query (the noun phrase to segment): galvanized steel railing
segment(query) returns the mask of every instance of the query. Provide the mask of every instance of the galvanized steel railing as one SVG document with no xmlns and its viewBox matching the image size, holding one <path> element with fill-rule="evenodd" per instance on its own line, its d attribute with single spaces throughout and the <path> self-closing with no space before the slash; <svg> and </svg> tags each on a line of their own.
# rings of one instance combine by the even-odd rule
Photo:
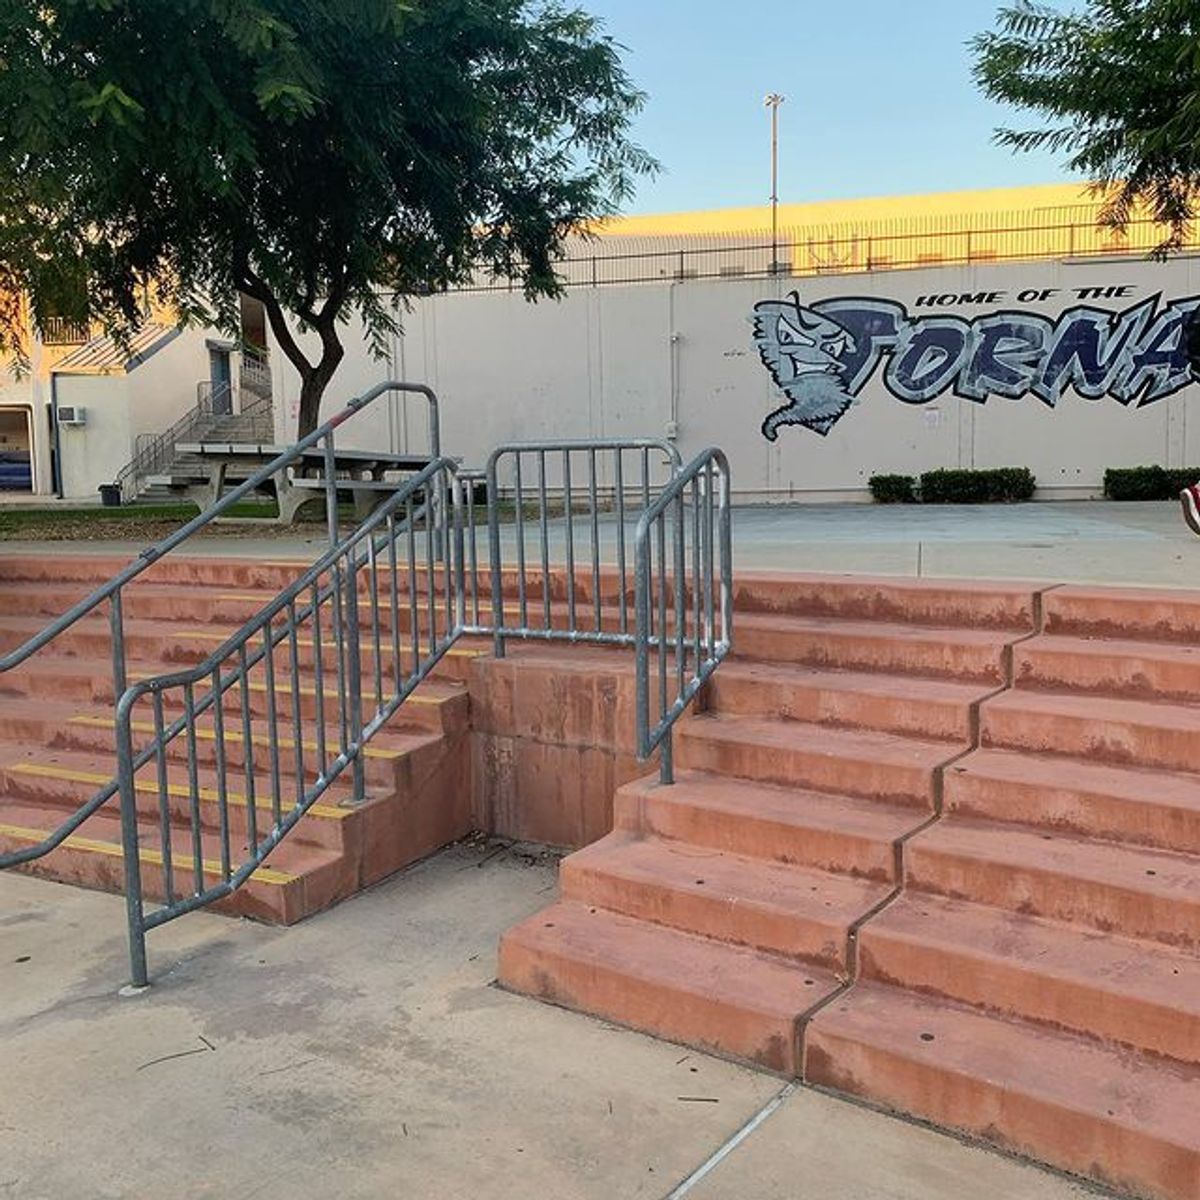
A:
<svg viewBox="0 0 1200 1200">
<path fill-rule="evenodd" d="M 732 545 L 730 472 L 725 454 L 710 448 L 682 469 L 640 517 L 636 532 L 636 710 L 638 755 L 644 760 L 659 748 L 662 783 L 673 783 L 673 726 L 732 647 Z M 656 704 L 652 706 L 651 683 L 656 685 Z"/>
<path fill-rule="evenodd" d="M 669 442 L 650 439 L 608 439 L 591 441 L 512 443 L 501 446 L 490 455 L 486 468 L 492 612 L 490 626 L 477 625 L 475 632 L 491 633 L 498 658 L 504 656 L 506 639 L 581 642 L 633 646 L 628 561 L 630 507 L 636 517 L 676 475 L 682 462 L 677 448 Z M 516 605 L 505 607 L 505 576 L 515 579 Z M 556 590 L 552 562 L 562 562 L 561 587 Z M 502 518 L 511 504 L 512 520 L 502 528 Z M 615 568 L 615 579 L 604 578 L 611 573 L 601 567 Z M 511 532 L 506 546 L 503 530 Z"/>
<path fill-rule="evenodd" d="M 635 647 L 639 756 L 661 750 L 663 782 L 672 781 L 672 727 L 731 647 L 731 553 L 729 468 L 723 453 L 711 449 L 683 469 L 676 447 L 664 441 L 631 439 L 505 445 L 493 453 L 484 472 L 467 472 L 437 454 L 423 471 L 398 486 L 367 520 L 344 538 L 339 535 L 334 433 L 348 419 L 388 391 L 419 393 L 430 403 L 432 447 L 439 445 L 437 397 L 425 386 L 387 382 L 369 392 L 254 475 L 0 662 L 0 673 L 19 665 L 78 621 L 107 605 L 112 633 L 118 774 L 42 843 L 0 858 L 0 868 L 48 854 L 119 792 L 133 985 L 147 984 L 146 933 L 160 924 L 229 896 L 252 877 L 300 820 L 350 772 L 349 802 L 364 799 L 366 746 L 463 634 L 487 634 L 501 657 L 509 638 Z M 319 443 L 322 447 L 330 547 L 321 557 L 197 666 L 127 684 L 122 590 L 151 565 Z M 161 905 L 146 911 L 144 871 L 157 870 Z M 651 700 L 651 680 L 657 680 L 657 718 Z M 486 525 L 476 514 L 486 502 Z"/>
<path fill-rule="evenodd" d="M 338 541 L 337 496 L 334 463 L 336 429 L 380 397 L 391 392 L 422 394 L 429 403 L 433 428 L 431 442 L 437 444 L 438 413 L 436 395 L 423 385 L 391 381 L 381 384 L 351 402 L 337 415 L 228 492 L 222 499 L 155 546 L 148 548 L 111 580 L 82 600 L 21 646 L 0 657 L 0 676 L 18 667 L 82 619 L 107 610 L 112 642 L 112 694 L 115 703 L 125 691 L 128 684 L 124 635 L 123 597 L 125 588 L 148 569 L 272 478 L 277 473 L 303 461 L 305 452 L 320 445 L 325 452 L 327 521 L 332 544 Z M 115 776 L 43 841 L 0 855 L 0 869 L 28 863 L 54 850 L 117 794 L 118 782 Z"/>
<path fill-rule="evenodd" d="M 342 539 L 198 666 L 134 683 L 117 705 L 117 743 L 132 982 L 136 988 L 148 983 L 145 940 L 148 930 L 230 895 L 249 879 L 301 819 L 349 770 L 354 778 L 346 800 L 361 801 L 365 795 L 364 748 L 455 643 L 464 626 L 462 500 L 454 462 L 440 458 L 405 483 L 354 532 Z M 143 858 L 158 870 L 162 904 L 147 913 L 142 880 Z M 454 534 L 448 553 L 441 552 L 439 514 L 449 517 Z M 139 815 L 139 794 L 152 797 L 149 814 Z M 149 721 L 137 722 L 135 713 L 149 701 Z M 135 730 L 149 735 L 140 751 L 135 751 Z"/>
</svg>

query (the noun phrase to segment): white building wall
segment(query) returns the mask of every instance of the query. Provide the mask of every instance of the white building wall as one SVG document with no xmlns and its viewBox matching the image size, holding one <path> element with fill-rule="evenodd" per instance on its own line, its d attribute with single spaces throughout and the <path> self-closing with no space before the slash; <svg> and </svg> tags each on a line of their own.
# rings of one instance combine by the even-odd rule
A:
<svg viewBox="0 0 1200 1200">
<path fill-rule="evenodd" d="M 163 432 L 197 404 L 197 384 L 209 378 L 208 339 L 224 340 L 212 330 L 192 329 L 184 330 L 126 373 L 72 375 L 60 372 L 54 376 L 57 406 L 82 406 L 86 411 L 86 424 L 81 427 L 64 427 L 59 430 L 63 494 L 68 498 L 95 499 L 100 485 L 111 481 L 132 458 L 138 434 Z M 237 378 L 237 355 L 232 356 L 233 378 Z"/>
<path fill-rule="evenodd" d="M 948 315 L 970 321 L 1002 310 L 1043 316 L 1052 323 L 1082 302 L 1115 314 L 1161 295 L 1155 313 L 1177 300 L 1190 309 L 1200 291 L 1200 259 L 1180 259 L 1165 263 L 1119 259 L 883 272 L 801 279 L 696 281 L 626 287 L 573 289 L 563 301 L 529 305 L 516 293 L 453 294 L 416 302 L 387 361 L 373 360 L 359 331 L 346 330 L 347 356 L 325 399 L 324 416 L 389 375 L 431 384 L 442 402 L 443 449 L 475 466 L 499 441 L 627 435 L 676 436 L 685 457 L 716 444 L 730 455 L 737 493 L 752 500 L 862 498 L 870 475 L 879 472 L 915 473 L 941 467 L 1028 466 L 1045 496 L 1097 494 L 1106 467 L 1152 463 L 1173 466 L 1200 464 L 1200 423 L 1193 384 L 1151 403 L 1124 405 L 1110 395 L 1088 401 L 1069 389 L 1052 408 L 1030 393 L 1017 400 L 991 394 L 983 404 L 946 391 L 918 404 L 899 401 L 884 384 L 887 353 L 845 413 L 825 436 L 797 424 L 783 427 L 773 443 L 760 431 L 765 415 L 789 403 L 761 361 L 750 322 L 755 304 L 800 289 L 804 306 L 847 296 L 903 303 L 910 319 Z M 380 404 L 345 428 L 345 444 L 418 449 L 424 445 L 424 421 L 415 407 L 406 421 L 398 405 Z M 298 376 L 276 352 L 279 437 L 294 437 Z M 934 295 L 978 296 L 983 292 L 994 300 L 925 307 L 917 299 Z M 1080 289 L 1115 289 L 1125 293 L 1081 300 Z"/>
</svg>

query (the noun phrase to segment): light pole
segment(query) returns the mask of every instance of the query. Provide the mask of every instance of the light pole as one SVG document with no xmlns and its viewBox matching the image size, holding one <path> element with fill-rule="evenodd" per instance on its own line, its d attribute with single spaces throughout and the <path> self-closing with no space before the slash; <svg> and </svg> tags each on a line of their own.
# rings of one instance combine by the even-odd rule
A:
<svg viewBox="0 0 1200 1200">
<path fill-rule="evenodd" d="M 786 98 L 780 93 L 770 93 L 765 97 L 764 106 L 771 110 L 771 169 L 772 187 L 771 192 L 772 252 L 770 272 L 774 276 L 778 270 L 778 140 L 779 108 Z"/>
</svg>

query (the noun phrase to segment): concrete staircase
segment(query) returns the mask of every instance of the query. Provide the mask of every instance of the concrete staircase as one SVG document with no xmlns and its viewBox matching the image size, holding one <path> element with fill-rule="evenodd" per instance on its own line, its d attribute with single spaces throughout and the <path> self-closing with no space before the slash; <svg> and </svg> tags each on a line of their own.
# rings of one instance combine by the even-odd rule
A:
<svg viewBox="0 0 1200 1200">
<path fill-rule="evenodd" d="M 1140 1195 L 1194 1200 L 1200 1193 L 1200 660 L 1200 595 L 828 578 L 738 582 L 737 658 L 718 671 L 703 711 L 680 729 L 676 786 L 641 779 L 617 792 L 614 832 L 563 861 L 560 901 L 507 933 L 500 950 L 503 985 L 672 1039 L 751 1061 L 946 1126 Z"/>
<path fill-rule="evenodd" d="M 291 923 L 344 898 L 470 831 L 469 701 L 463 680 L 474 651 L 461 649 L 446 659 L 436 678 L 426 682 L 366 750 L 367 799 L 354 804 L 348 783 L 337 782 L 240 891 L 221 903 L 225 910 L 279 923 Z M 9 851 L 41 840 L 115 775 L 111 642 L 106 616 L 83 619 L 23 665 L 0 676 L 0 849 Z M 131 680 L 201 662 L 299 573 L 297 565 L 214 560 L 166 560 L 129 587 L 125 597 L 128 673 Z M 118 561 L 95 557 L 30 559 L 0 558 L 0 654 L 16 648 L 123 565 Z M 202 723 L 196 747 L 201 823 L 200 846 L 192 845 L 186 738 L 176 739 L 169 751 L 173 863 L 177 890 L 190 891 L 197 857 L 207 883 L 219 877 L 214 730 Z M 42 876 L 117 891 L 123 884 L 119 811 L 115 800 L 96 813 L 62 847 L 25 868 Z M 310 638 L 300 640 L 301 685 L 297 699 L 306 715 L 304 754 L 297 756 L 290 734 L 293 695 L 282 670 L 274 682 L 280 723 L 278 740 L 282 801 L 289 808 L 297 792 L 298 772 L 310 783 L 314 776 L 314 668 L 317 651 Z M 251 672 L 250 699 L 256 824 L 260 834 L 271 826 L 267 684 L 262 667 Z M 150 768 L 137 777 L 143 830 L 143 879 L 148 897 L 162 898 L 163 875 L 156 775 Z M 228 738 L 230 827 L 244 839 L 249 831 L 249 802 L 242 742 Z M 336 649 L 326 640 L 321 657 L 330 687 Z M 149 711 L 134 726 L 135 738 L 154 733 Z M 241 721 L 240 699 L 230 693 L 227 719 Z M 372 678 L 372 648 L 363 649 L 363 678 Z M 330 725 L 327 744 L 336 745 L 336 732 Z"/>
</svg>

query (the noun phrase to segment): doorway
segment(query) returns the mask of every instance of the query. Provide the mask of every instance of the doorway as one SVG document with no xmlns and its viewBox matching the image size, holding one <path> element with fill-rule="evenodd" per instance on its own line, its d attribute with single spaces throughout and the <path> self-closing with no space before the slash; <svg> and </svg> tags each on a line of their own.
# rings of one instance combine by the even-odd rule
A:
<svg viewBox="0 0 1200 1200">
<path fill-rule="evenodd" d="M 32 491 L 33 485 L 32 460 L 32 440 L 29 408 L 0 408 L 0 491 Z"/>
<path fill-rule="evenodd" d="M 213 414 L 220 416 L 229 415 L 233 413 L 232 377 L 230 355 L 230 350 L 216 347 L 210 344 L 209 351 Z"/>
</svg>

